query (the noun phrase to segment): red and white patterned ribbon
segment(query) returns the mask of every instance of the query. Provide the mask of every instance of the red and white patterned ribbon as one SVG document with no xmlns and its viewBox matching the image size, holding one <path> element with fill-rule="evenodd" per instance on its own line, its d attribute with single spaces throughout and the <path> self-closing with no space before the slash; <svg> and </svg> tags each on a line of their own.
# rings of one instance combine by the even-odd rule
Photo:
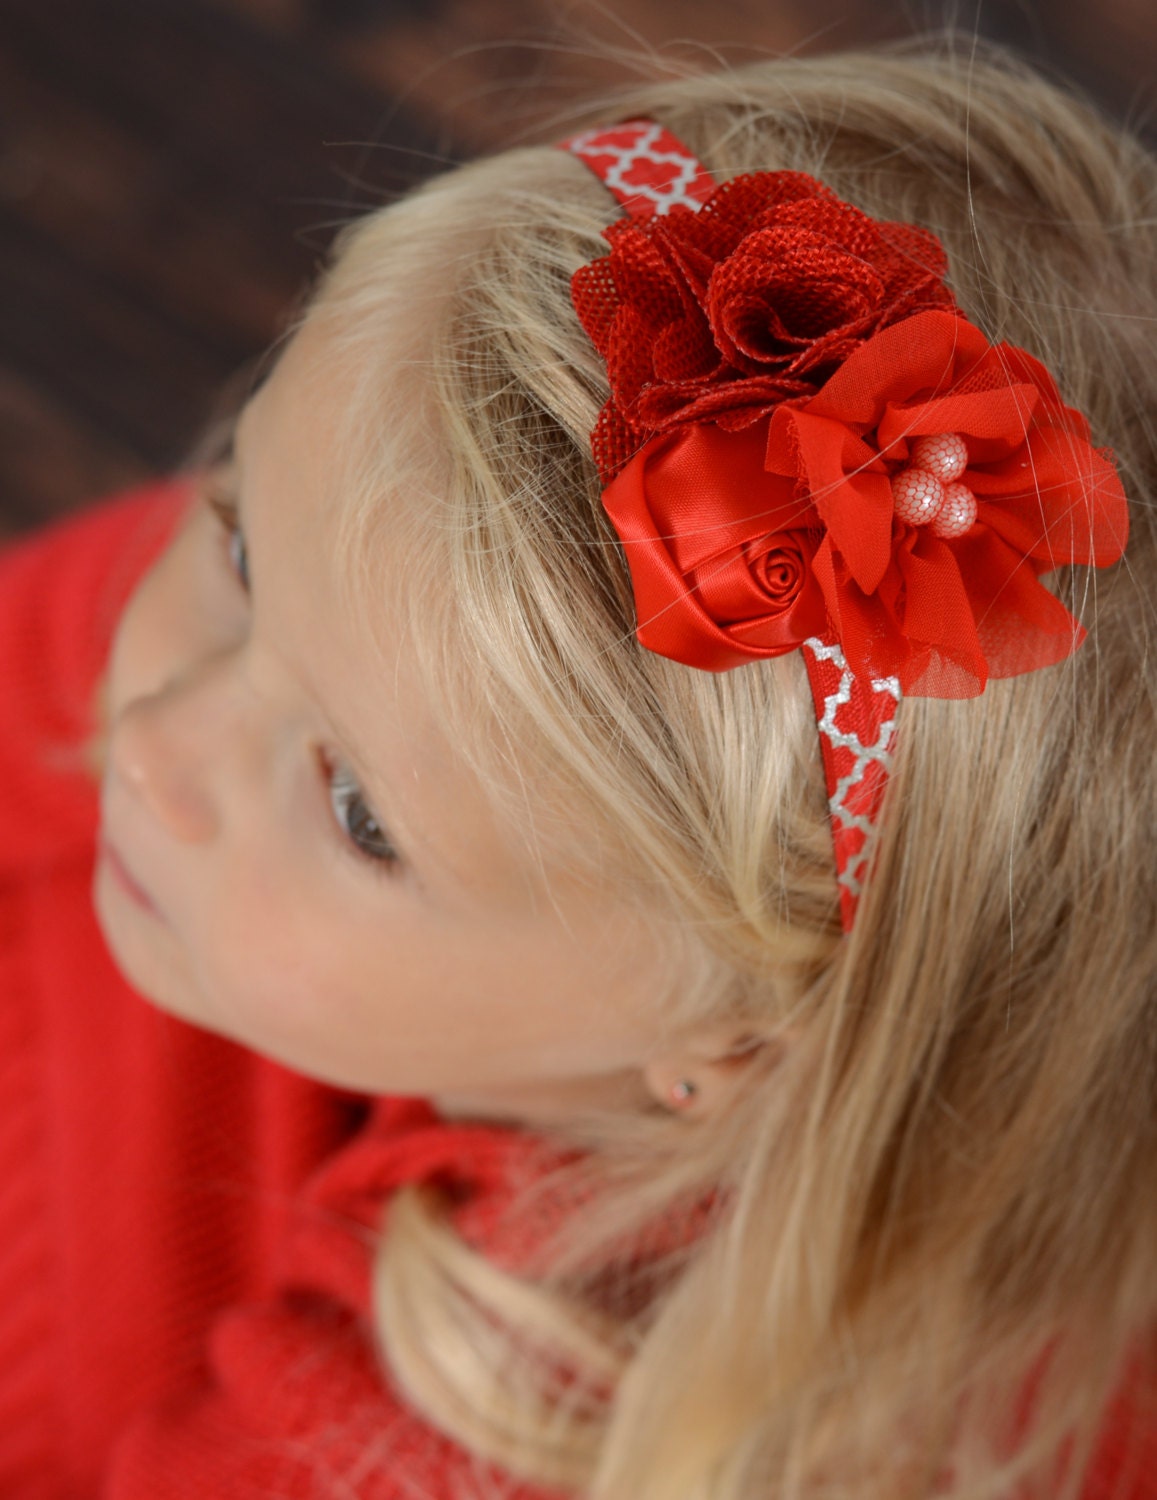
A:
<svg viewBox="0 0 1157 1500">
<path fill-rule="evenodd" d="M 630 121 L 610 128 L 589 130 L 559 144 L 583 160 L 634 218 L 665 214 L 678 203 L 694 211 L 703 205 L 717 186 L 711 176 L 674 136 L 653 121 Z"/>
<path fill-rule="evenodd" d="M 883 794 L 892 764 L 901 691 L 897 678 L 862 678 L 852 673 L 835 635 L 807 640 L 803 648 L 819 731 L 832 826 L 843 930 L 850 931 L 868 870 Z M 579 134 L 559 143 L 589 166 L 632 217 L 644 218 L 667 213 L 677 205 L 698 211 L 718 185 L 698 160 L 679 140 L 654 122 L 636 120 Z"/>
<path fill-rule="evenodd" d="M 838 641 L 810 638 L 803 646 L 819 731 L 833 833 L 843 928 L 850 931 L 868 867 L 884 788 L 891 769 L 901 691 L 897 678 L 861 678 L 850 671 Z"/>
</svg>

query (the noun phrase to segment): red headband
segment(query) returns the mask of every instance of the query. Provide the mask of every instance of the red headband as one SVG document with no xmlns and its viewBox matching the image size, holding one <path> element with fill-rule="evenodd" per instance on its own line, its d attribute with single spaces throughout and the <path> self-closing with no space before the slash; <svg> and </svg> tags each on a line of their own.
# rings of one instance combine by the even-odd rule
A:
<svg viewBox="0 0 1157 1500">
<path fill-rule="evenodd" d="M 936 237 L 912 225 L 873 220 L 803 172 L 747 173 L 720 186 L 682 144 L 655 122 L 631 121 L 563 141 L 602 180 L 629 213 L 604 231 L 612 251 L 574 274 L 571 295 L 584 328 L 606 361 L 612 392 L 591 438 L 606 509 L 623 543 L 635 593 L 639 642 L 661 655 L 712 672 L 803 648 L 821 738 L 845 931 L 852 925 L 889 768 L 901 695 L 955 698 L 981 694 L 989 677 L 1015 676 L 1065 659 L 1086 632 L 1037 577 L 1063 564 L 1111 565 L 1123 552 L 1129 528 L 1125 498 L 1110 452 L 1091 446 L 1086 418 L 1063 403 L 1050 373 L 1025 350 L 989 341 L 963 317 L 946 285 L 947 259 Z"/>
</svg>

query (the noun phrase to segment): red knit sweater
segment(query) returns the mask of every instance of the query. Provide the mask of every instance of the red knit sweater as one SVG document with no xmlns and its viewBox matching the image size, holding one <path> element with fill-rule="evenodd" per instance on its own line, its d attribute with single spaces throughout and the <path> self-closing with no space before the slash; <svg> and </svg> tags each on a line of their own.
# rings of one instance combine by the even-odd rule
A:
<svg viewBox="0 0 1157 1500">
<path fill-rule="evenodd" d="M 458 1231 L 501 1263 L 516 1269 L 533 1241 L 501 1222 L 503 1205 L 552 1158 L 544 1142 L 526 1131 L 445 1123 L 423 1100 L 368 1099 L 316 1083 L 149 1007 L 121 979 L 105 951 L 89 905 L 97 811 L 95 787 L 77 748 L 92 733 L 92 699 L 117 613 L 133 582 L 164 540 L 186 495 L 178 485 L 145 489 L 16 545 L 0 557 L 0 1500 L 291 1500 L 337 1496 L 371 1500 L 437 1500 L 501 1494 L 528 1500 L 545 1492 L 507 1481 L 431 1429 L 397 1396 L 375 1361 L 369 1334 L 369 1249 L 398 1184 L 434 1180 L 453 1190 Z M 1107 1500 L 1121 1460 L 1111 1431 L 1086 1497 Z M 1157 1441 L 1141 1457 L 1142 1473 L 1117 1500 L 1157 1500 Z"/>
</svg>

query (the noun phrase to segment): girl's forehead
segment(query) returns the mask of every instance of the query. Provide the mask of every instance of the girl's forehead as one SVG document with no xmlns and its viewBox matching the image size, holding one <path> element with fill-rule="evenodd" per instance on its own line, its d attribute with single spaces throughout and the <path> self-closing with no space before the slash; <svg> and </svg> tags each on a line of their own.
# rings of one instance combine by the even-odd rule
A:
<svg viewBox="0 0 1157 1500">
<path fill-rule="evenodd" d="M 385 596 L 394 598 L 407 570 L 389 568 L 398 553 L 388 539 L 404 531 L 414 492 L 438 487 L 438 444 L 434 436 L 437 426 L 427 388 L 427 363 L 420 348 L 421 320 L 380 308 L 371 329 L 351 326 L 350 315 L 323 302 L 312 308 L 285 346 L 269 378 L 249 402 L 238 423 L 237 446 L 242 456 L 251 448 L 260 448 L 265 461 L 309 490 L 309 506 L 303 517 L 326 530 L 328 543 L 349 572 L 350 603 L 354 602 L 360 575 L 383 569 L 398 572 L 386 589 L 376 588 L 379 613 Z"/>
<path fill-rule="evenodd" d="M 321 485 L 320 499 L 347 517 L 402 506 L 413 487 L 439 483 L 441 422 L 436 410 L 427 308 L 421 298 L 407 304 L 396 298 L 381 301 L 366 311 L 332 298 L 323 298 L 312 307 L 285 349 L 264 393 L 276 398 L 278 420 L 299 428 L 311 448 L 310 460 Z"/>
</svg>

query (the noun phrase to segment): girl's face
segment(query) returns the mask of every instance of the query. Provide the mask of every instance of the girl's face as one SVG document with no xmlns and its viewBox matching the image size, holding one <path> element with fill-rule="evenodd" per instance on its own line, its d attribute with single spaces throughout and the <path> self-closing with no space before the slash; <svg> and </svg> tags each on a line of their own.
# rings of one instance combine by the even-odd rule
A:
<svg viewBox="0 0 1157 1500">
<path fill-rule="evenodd" d="M 332 544 L 339 495 L 331 442 L 343 384 L 325 357 L 327 335 L 311 322 L 298 335 L 240 420 L 230 492 L 239 516 L 235 526 L 200 498 L 128 604 L 117 630 L 110 669 L 111 742 L 102 794 L 102 843 L 94 890 L 99 919 L 118 964 L 141 991 L 165 1009 L 329 1083 L 363 1092 L 427 1095 L 448 1112 L 544 1117 L 572 1103 L 642 1104 L 647 1096 L 639 1072 L 656 1034 L 661 953 L 650 928 L 609 891 L 546 868 L 499 823 L 475 778 L 440 731 L 399 637 L 396 658 L 384 662 L 376 634 L 359 635 Z"/>
</svg>

